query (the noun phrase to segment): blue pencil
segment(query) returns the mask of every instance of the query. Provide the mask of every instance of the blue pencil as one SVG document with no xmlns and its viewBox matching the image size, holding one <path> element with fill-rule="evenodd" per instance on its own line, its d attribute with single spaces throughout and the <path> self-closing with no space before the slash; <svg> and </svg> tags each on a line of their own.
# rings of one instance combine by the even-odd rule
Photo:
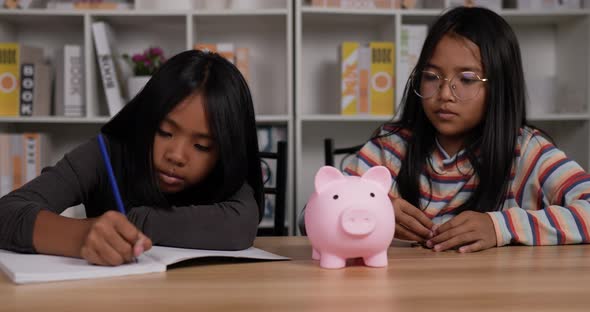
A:
<svg viewBox="0 0 590 312">
<path fill-rule="evenodd" d="M 99 145 L 102 157 L 106 167 L 109 179 L 110 184 L 114 195 L 118 211 L 124 215 L 126 215 L 126 213 L 122 200 L 116 180 L 114 174 L 111 163 L 104 140 L 103 135 L 99 133 L 98 137 Z M 134 256 L 132 261 L 137 263 L 138 259 Z M 135 245 L 140 244 L 141 239 L 135 243 Z"/>
<path fill-rule="evenodd" d="M 110 184 L 114 195 L 117 207 L 119 212 L 126 215 L 125 207 L 124 207 L 117 183 L 114 174 L 111 163 L 104 140 L 103 135 L 99 133 L 98 137 L 99 145 L 104 163 L 106 167 L 109 179 Z"/>
</svg>

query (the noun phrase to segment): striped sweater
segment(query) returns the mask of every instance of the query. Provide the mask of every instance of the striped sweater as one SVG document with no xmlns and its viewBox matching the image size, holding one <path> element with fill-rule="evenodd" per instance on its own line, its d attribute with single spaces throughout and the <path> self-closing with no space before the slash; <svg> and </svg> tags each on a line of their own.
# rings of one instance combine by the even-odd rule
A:
<svg viewBox="0 0 590 312">
<path fill-rule="evenodd" d="M 585 243 L 590 242 L 590 176 L 577 163 L 570 159 L 537 131 L 529 128 L 522 128 L 517 143 L 511 181 L 507 196 L 501 211 L 488 212 L 494 224 L 498 247 L 508 244 L 547 245 Z M 474 191 L 479 179 L 473 172 L 470 162 L 462 151 L 450 158 L 439 144 L 430 156 L 433 168 L 424 166 L 431 177 L 432 187 L 430 191 L 426 175 L 422 174 L 420 178 L 420 204 L 425 214 L 437 224 L 445 223 L 455 215 L 454 210 L 466 201 Z M 394 134 L 370 140 L 348 164 L 344 171 L 350 175 L 361 175 L 371 167 L 378 165 L 386 166 L 390 171 L 394 181 L 389 195 L 392 199 L 399 197 L 396 180 L 407 146 L 407 140 L 411 134 L 408 130 L 403 129 Z M 382 135 L 396 128 L 387 124 L 381 131 Z"/>
</svg>

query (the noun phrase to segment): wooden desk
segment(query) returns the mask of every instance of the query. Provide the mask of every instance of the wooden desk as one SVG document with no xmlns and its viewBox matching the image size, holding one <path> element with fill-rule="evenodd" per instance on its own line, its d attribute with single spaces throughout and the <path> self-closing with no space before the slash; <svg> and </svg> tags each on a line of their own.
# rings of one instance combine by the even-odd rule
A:
<svg viewBox="0 0 590 312">
<path fill-rule="evenodd" d="M 371 268 L 355 266 L 339 270 L 326 270 L 319 268 L 318 262 L 310 260 L 310 247 L 305 237 L 273 238 L 258 238 L 254 246 L 279 254 L 291 257 L 293 261 L 270 262 L 202 261 L 171 269 L 167 272 L 116 278 L 24 285 L 14 285 L 5 276 L 0 274 L 0 311 L 98 311 L 102 312 L 123 311 L 322 311 L 557 311 L 590 311 L 590 245 L 535 247 L 503 247 L 472 254 L 459 254 L 453 251 L 438 253 L 419 247 L 394 247 L 389 250 L 389 268 Z"/>
</svg>

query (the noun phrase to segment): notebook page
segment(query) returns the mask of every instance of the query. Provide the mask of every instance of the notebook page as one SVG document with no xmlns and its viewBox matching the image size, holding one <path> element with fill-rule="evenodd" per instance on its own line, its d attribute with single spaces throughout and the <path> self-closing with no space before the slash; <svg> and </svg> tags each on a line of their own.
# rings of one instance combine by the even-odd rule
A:
<svg viewBox="0 0 590 312">
<path fill-rule="evenodd" d="M 56 256 L 33 254 L 22 254 L 4 250 L 0 250 L 0 269 L 15 283 L 19 284 L 43 282 L 110 277 L 130 275 L 166 271 L 166 266 L 146 256 L 140 256 L 137 263 L 124 264 L 116 267 L 92 265 L 83 259 Z"/>
<path fill-rule="evenodd" d="M 289 260 L 289 258 L 270 253 L 263 250 L 253 247 L 243 250 L 233 251 L 208 250 L 179 248 L 169 247 L 155 246 L 144 254 L 159 262 L 168 265 L 190 259 L 206 257 L 222 257 L 241 258 L 267 260 Z"/>
</svg>

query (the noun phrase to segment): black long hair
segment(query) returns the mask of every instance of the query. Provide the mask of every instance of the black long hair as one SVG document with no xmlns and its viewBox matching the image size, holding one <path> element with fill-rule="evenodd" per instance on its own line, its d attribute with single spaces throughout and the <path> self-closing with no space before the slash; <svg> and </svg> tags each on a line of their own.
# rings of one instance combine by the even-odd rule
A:
<svg viewBox="0 0 590 312">
<path fill-rule="evenodd" d="M 520 128 L 526 125 L 525 97 L 526 93 L 520 50 L 516 35 L 506 21 L 493 11 L 483 8 L 458 7 L 448 11 L 439 17 L 430 28 L 417 64 L 405 87 L 402 102 L 404 106 L 401 118 L 398 122 L 389 122 L 396 126 L 411 130 L 412 134 L 408 142 L 407 153 L 402 163 L 397 179 L 400 196 L 415 206 L 420 208 L 419 176 L 428 172 L 424 169 L 428 162 L 429 156 L 435 147 L 436 130 L 430 122 L 424 112 L 421 99 L 413 92 L 413 88 L 419 88 L 420 81 L 415 74 L 422 71 L 432 57 L 433 52 L 443 36 L 450 34 L 468 39 L 479 47 L 485 76 L 488 80 L 486 84 L 486 111 L 481 122 L 467 137 L 463 147 L 480 182 L 471 197 L 461 206 L 455 212 L 470 210 L 482 212 L 498 210 L 502 208 L 511 179 L 510 175 Z M 428 178 L 430 186 L 432 181 Z"/>
<path fill-rule="evenodd" d="M 254 110 L 251 95 L 247 83 L 236 67 L 218 54 L 193 50 L 189 50 L 178 54 L 168 60 L 152 77 L 145 86 L 116 116 L 100 129 L 111 140 L 119 142 L 123 149 L 121 166 L 129 197 L 130 205 L 142 205 L 151 204 L 160 207 L 168 207 L 168 202 L 158 186 L 153 165 L 153 155 L 154 137 L 162 121 L 182 100 L 196 93 L 202 94 L 205 99 L 205 108 L 209 121 L 213 138 L 219 149 L 219 158 L 215 168 L 203 182 L 191 189 L 183 191 L 183 198 L 195 201 L 191 204 L 216 202 L 227 198 L 235 193 L 246 181 L 254 190 L 261 217 L 263 209 L 262 179 Z"/>
</svg>

